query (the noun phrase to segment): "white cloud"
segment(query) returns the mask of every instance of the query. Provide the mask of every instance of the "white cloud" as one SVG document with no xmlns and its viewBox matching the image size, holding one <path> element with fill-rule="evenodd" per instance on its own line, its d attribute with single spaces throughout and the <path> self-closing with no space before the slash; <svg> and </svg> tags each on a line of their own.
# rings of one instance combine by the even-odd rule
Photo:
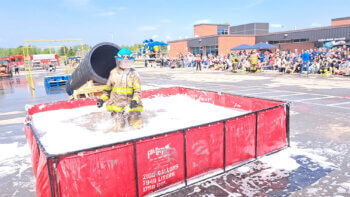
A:
<svg viewBox="0 0 350 197">
<path fill-rule="evenodd" d="M 116 8 L 115 9 L 115 10 L 120 11 L 127 10 L 128 8 L 129 7 L 121 6 Z"/>
<path fill-rule="evenodd" d="M 318 27 L 322 26 L 322 24 L 315 22 L 314 21 L 311 25 L 311 27 Z"/>
<path fill-rule="evenodd" d="M 154 35 L 153 34 L 152 39 L 156 39 L 160 37 L 158 35 Z"/>
<path fill-rule="evenodd" d="M 157 26 L 145 25 L 144 26 L 140 26 L 138 29 L 141 31 L 153 31 L 157 29 L 158 27 Z"/>
<path fill-rule="evenodd" d="M 81 6 L 85 6 L 89 4 L 90 2 L 90 0 L 64 0 L 65 3 L 70 5 Z"/>
<path fill-rule="evenodd" d="M 117 13 L 113 12 L 109 11 L 111 12 L 102 12 L 97 14 L 97 16 L 112 16 L 116 14 Z"/>
<path fill-rule="evenodd" d="M 203 20 L 198 20 L 193 23 L 195 24 L 201 24 L 212 23 L 212 20 L 208 19 L 201 19 Z"/>
<path fill-rule="evenodd" d="M 162 23 L 171 23 L 171 20 L 167 19 L 163 19 L 159 21 Z"/>
<path fill-rule="evenodd" d="M 251 2 L 244 7 L 248 8 L 251 8 L 259 5 L 263 3 L 265 1 L 263 0 L 256 0 Z"/>
<path fill-rule="evenodd" d="M 177 37 L 180 39 L 182 39 L 182 36 Z"/>
<path fill-rule="evenodd" d="M 282 28 L 282 25 L 280 24 L 270 24 L 270 27 L 273 28 Z"/>
</svg>

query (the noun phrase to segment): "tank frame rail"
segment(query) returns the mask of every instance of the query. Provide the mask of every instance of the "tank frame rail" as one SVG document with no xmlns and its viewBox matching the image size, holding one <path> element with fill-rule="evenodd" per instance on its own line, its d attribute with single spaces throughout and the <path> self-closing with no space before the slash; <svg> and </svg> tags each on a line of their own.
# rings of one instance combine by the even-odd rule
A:
<svg viewBox="0 0 350 197">
<path fill-rule="evenodd" d="M 30 121 L 31 116 L 27 113 L 27 120 L 29 120 L 26 126 L 30 128 L 31 133 L 36 141 L 38 150 L 43 152 L 47 158 L 48 174 L 50 183 L 51 197 L 61 196 L 59 189 L 57 178 L 57 162 L 62 158 L 72 155 L 78 155 L 85 152 L 94 151 L 105 148 L 125 144 L 132 144 L 133 149 L 134 151 L 135 177 L 136 196 L 142 196 L 139 192 L 140 185 L 138 183 L 138 169 L 136 157 L 138 157 L 136 149 L 137 142 L 144 141 L 148 139 L 154 139 L 161 136 L 165 136 L 177 133 L 182 133 L 184 140 L 183 149 L 184 147 L 185 163 L 184 161 L 185 169 L 185 178 L 182 186 L 169 191 L 162 192 L 162 190 L 167 189 L 173 185 L 168 186 L 165 188 L 154 191 L 156 195 L 162 195 L 174 192 L 202 181 L 220 175 L 244 165 L 255 161 L 259 158 L 275 153 L 290 147 L 290 102 L 281 100 L 262 98 L 264 97 L 255 97 L 244 95 L 235 94 L 223 92 L 219 92 L 208 90 L 201 90 L 189 88 L 182 88 L 186 89 L 198 91 L 203 91 L 211 93 L 217 93 L 220 95 L 224 94 L 241 97 L 262 99 L 270 101 L 282 102 L 282 103 L 274 106 L 246 113 L 241 115 L 223 119 L 221 120 L 215 121 L 180 129 L 165 132 L 143 137 L 137 138 L 115 143 L 98 146 L 80 150 L 69 152 L 62 154 L 49 154 L 45 149 L 38 136 L 38 133 L 32 125 Z M 223 170 L 210 176 L 189 183 L 190 178 L 188 176 L 188 166 L 186 160 L 186 137 L 188 132 L 192 129 L 214 124 L 223 123 L 224 141 L 225 143 L 227 134 L 226 127 L 227 121 L 246 117 L 254 114 L 256 119 L 255 124 L 255 156 L 251 159 L 246 161 L 240 162 L 230 166 L 226 166 L 226 146 L 224 142 L 223 160 Z M 286 131 L 286 139 L 287 146 L 258 156 L 258 124 L 259 114 L 272 110 L 277 109 L 282 107 L 284 108 L 286 117 L 285 127 Z M 156 90 L 168 89 L 170 88 L 162 88 Z"/>
</svg>

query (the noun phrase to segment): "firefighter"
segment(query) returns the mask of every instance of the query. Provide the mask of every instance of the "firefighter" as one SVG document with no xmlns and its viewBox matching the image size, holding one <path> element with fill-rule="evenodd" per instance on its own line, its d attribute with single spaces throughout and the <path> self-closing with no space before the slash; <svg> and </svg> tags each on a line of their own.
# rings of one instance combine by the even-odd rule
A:
<svg viewBox="0 0 350 197">
<path fill-rule="evenodd" d="M 107 111 L 111 112 L 111 116 L 117 121 L 113 130 L 118 131 L 126 126 L 126 121 L 134 128 L 138 129 L 142 127 L 143 121 L 141 117 L 141 113 L 143 108 L 141 100 L 141 89 L 140 78 L 138 74 L 135 69 L 131 67 L 134 63 L 134 59 L 130 50 L 126 48 L 122 48 L 117 54 L 116 59 L 117 67 L 112 70 L 109 77 L 107 83 L 104 88 L 103 93 L 99 98 L 97 102 L 97 107 L 102 107 L 104 102 L 106 102 L 106 107 Z"/>
<path fill-rule="evenodd" d="M 251 66 L 250 70 L 251 72 L 255 72 L 256 71 L 256 67 L 258 62 L 258 57 L 255 50 L 254 50 L 250 57 L 250 62 Z"/>
<path fill-rule="evenodd" d="M 238 66 L 239 60 L 237 56 L 233 53 L 232 54 L 232 67 L 234 68 L 231 70 L 235 73 L 237 73 Z"/>
</svg>

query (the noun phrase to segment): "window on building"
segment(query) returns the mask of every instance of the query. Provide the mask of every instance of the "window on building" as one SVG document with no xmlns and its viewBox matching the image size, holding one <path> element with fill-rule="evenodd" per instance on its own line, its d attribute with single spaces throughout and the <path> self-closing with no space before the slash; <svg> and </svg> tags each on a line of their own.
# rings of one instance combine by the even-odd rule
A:
<svg viewBox="0 0 350 197">
<path fill-rule="evenodd" d="M 278 41 L 268 41 L 269 44 L 277 44 L 281 42 Z"/>
<path fill-rule="evenodd" d="M 308 39 L 293 39 L 293 42 L 308 42 L 310 40 Z"/>
<path fill-rule="evenodd" d="M 218 29 L 217 31 L 218 35 L 227 35 L 228 33 L 228 29 Z"/>
<path fill-rule="evenodd" d="M 211 54 L 217 56 L 218 54 L 218 46 L 216 45 L 214 46 L 207 46 L 205 47 L 206 51 L 205 49 L 206 52 L 205 55 Z"/>
<path fill-rule="evenodd" d="M 268 41 L 269 44 L 273 44 L 286 43 L 292 43 L 290 42 L 294 43 L 303 42 L 307 42 L 310 40 L 307 38 L 303 39 L 299 39 L 285 40 L 272 41 Z"/>
<path fill-rule="evenodd" d="M 192 47 L 192 54 L 196 55 L 197 54 L 201 54 L 202 56 L 203 52 L 203 48 L 201 47 Z"/>
<path fill-rule="evenodd" d="M 291 43 L 293 41 L 291 40 L 280 40 L 279 43 Z"/>
</svg>

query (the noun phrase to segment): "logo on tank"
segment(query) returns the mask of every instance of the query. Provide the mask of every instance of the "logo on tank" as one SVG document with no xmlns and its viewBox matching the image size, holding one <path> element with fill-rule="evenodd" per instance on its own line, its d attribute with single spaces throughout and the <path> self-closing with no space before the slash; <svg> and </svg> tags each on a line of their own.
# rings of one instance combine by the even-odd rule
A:
<svg viewBox="0 0 350 197">
<path fill-rule="evenodd" d="M 174 154 L 174 148 L 171 148 L 169 143 L 163 147 L 155 147 L 147 151 L 147 156 L 148 160 L 152 160 L 164 158 L 168 157 L 173 154 Z"/>
</svg>

